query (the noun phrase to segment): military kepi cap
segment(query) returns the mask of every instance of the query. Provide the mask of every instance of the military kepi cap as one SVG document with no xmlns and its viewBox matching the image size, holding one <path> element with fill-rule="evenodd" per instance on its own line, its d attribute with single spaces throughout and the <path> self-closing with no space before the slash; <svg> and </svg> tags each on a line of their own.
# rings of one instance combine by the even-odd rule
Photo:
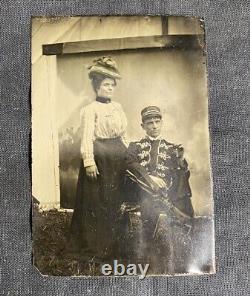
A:
<svg viewBox="0 0 250 296">
<path fill-rule="evenodd" d="M 160 108 L 156 106 L 148 106 L 144 108 L 141 112 L 142 121 L 146 121 L 144 120 L 150 118 L 154 117 L 158 117 L 162 118 L 162 116 Z"/>
</svg>

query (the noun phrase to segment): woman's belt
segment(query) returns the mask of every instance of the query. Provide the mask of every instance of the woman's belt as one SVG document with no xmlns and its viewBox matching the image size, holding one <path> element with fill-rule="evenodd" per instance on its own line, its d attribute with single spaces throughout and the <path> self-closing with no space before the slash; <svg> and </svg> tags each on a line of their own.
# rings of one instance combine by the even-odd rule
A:
<svg viewBox="0 0 250 296">
<path fill-rule="evenodd" d="M 119 137 L 109 138 L 96 138 L 95 141 L 102 142 L 114 141 L 118 141 L 119 140 L 120 142 L 121 138 L 119 135 Z"/>
</svg>

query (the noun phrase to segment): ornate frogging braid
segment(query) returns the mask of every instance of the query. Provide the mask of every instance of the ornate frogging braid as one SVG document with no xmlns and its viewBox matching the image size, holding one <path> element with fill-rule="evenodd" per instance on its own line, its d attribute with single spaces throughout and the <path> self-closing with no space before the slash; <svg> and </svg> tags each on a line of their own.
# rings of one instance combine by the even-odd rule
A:
<svg viewBox="0 0 250 296">
<path fill-rule="evenodd" d="M 148 139 L 144 139 L 142 143 L 140 142 L 136 143 L 137 146 L 141 146 L 140 147 L 142 150 L 141 154 L 140 152 L 139 154 L 140 160 L 140 164 L 148 170 L 147 165 L 150 163 L 151 159 L 150 153 L 151 151 L 151 145 L 149 141 L 146 140 Z M 143 149 L 148 149 L 146 150 Z"/>
</svg>

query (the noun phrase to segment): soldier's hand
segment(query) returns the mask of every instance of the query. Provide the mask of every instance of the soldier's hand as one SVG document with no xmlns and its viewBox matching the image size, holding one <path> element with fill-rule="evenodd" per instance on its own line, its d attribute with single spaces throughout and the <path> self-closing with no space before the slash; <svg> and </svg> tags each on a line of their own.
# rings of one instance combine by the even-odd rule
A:
<svg viewBox="0 0 250 296">
<path fill-rule="evenodd" d="M 92 180 L 96 180 L 97 178 L 97 176 L 99 173 L 98 169 L 96 165 L 94 165 L 86 167 L 86 171 L 87 177 L 91 179 Z"/>
<path fill-rule="evenodd" d="M 166 187 L 166 185 L 165 181 L 161 178 L 154 176 L 150 175 L 151 180 L 153 181 L 153 185 L 154 187 L 153 189 L 157 191 L 160 189 L 162 189 Z"/>
</svg>

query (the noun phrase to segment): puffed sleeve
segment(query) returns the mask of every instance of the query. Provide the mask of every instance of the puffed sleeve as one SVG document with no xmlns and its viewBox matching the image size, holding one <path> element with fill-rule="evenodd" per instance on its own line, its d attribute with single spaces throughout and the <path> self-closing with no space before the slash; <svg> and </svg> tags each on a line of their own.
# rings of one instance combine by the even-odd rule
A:
<svg viewBox="0 0 250 296">
<path fill-rule="evenodd" d="M 128 148 L 129 144 L 129 140 L 128 139 L 126 130 L 127 128 L 127 118 L 125 113 L 123 109 L 121 104 L 117 102 L 114 102 L 115 105 L 118 111 L 119 115 L 119 120 L 120 124 L 118 129 L 118 133 L 120 136 L 122 141 L 127 148 Z"/>
<path fill-rule="evenodd" d="M 93 150 L 94 135 L 95 127 L 95 113 L 93 107 L 89 105 L 82 109 L 81 114 L 82 135 L 81 148 L 81 152 L 83 160 L 84 166 L 85 167 L 92 166 L 90 165 L 95 165 Z"/>
<path fill-rule="evenodd" d="M 129 144 L 129 142 L 126 131 L 121 135 L 121 139 L 125 146 L 128 148 Z"/>
</svg>

